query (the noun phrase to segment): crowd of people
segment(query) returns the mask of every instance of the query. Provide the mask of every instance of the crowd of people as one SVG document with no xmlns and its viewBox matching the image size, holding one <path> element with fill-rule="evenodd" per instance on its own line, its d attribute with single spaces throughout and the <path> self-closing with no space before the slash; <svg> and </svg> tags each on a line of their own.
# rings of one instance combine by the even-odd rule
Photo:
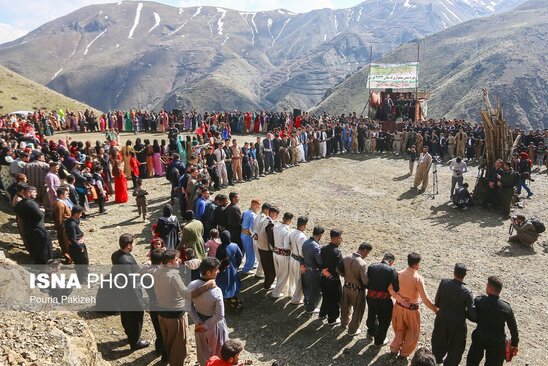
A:
<svg viewBox="0 0 548 366">
<path fill-rule="evenodd" d="M 211 195 L 214 191 L 269 174 L 274 174 L 308 161 L 345 153 L 383 153 L 387 151 L 410 157 L 410 175 L 416 165 L 414 188 L 426 189 L 432 161 L 451 157 L 449 167 L 453 172 L 451 195 L 457 207 L 467 207 L 462 200 L 467 161 L 481 160 L 483 135 L 481 124 L 475 126 L 459 121 L 433 121 L 407 124 L 400 130 L 388 132 L 374 122 L 351 115 L 338 117 L 259 113 L 185 114 L 181 124 L 162 110 L 151 124 L 151 114 L 128 112 L 124 127 L 119 127 L 125 113 L 118 112 L 102 116 L 97 128 L 105 131 L 105 141 L 96 143 L 48 138 L 55 130 L 74 127 L 71 113 L 49 115 L 52 131 L 40 126 L 40 113 L 28 119 L 4 117 L 1 125 L 0 160 L 2 187 L 10 196 L 23 242 L 35 263 L 46 264 L 54 258 L 52 241 L 44 225 L 45 214 L 51 215 L 64 262 L 77 264 L 82 276 L 89 261 L 83 233 L 79 226 L 93 200 L 101 213 L 107 213 L 105 204 L 113 195 L 116 203 L 128 202 L 128 179 L 142 220 L 147 220 L 147 194 L 143 179 L 164 176 L 171 184 L 171 204 L 166 206 L 153 229 L 154 235 L 149 265 L 140 269 L 131 254 L 134 238 L 126 233 L 119 238 L 120 249 L 112 254 L 112 263 L 132 266 L 132 271 L 148 271 L 154 276 L 156 285 L 149 295 L 158 304 L 158 311 L 150 311 L 157 337 L 155 347 L 171 365 L 182 365 L 187 355 L 188 315 L 195 324 L 197 354 L 201 365 L 211 364 L 211 357 L 236 360 L 241 347 L 229 342 L 224 306 L 242 312 L 240 275 L 251 275 L 264 280 L 263 288 L 275 298 L 290 296 L 292 305 L 303 305 L 309 315 L 325 319 L 329 325 L 345 327 L 351 336 L 358 335 L 367 306 L 367 331 L 376 346 L 384 346 L 390 323 L 396 334 L 389 347 L 393 355 L 404 359 L 412 355 L 420 336 L 419 299 L 437 315 L 432 340 L 432 348 L 436 363 L 458 365 L 464 351 L 467 318 L 478 323 L 467 358 L 467 365 L 478 365 L 486 352 L 487 363 L 494 365 L 502 364 L 505 356 L 505 323 L 511 331 L 511 353 L 517 353 L 518 338 L 517 327 L 510 306 L 499 298 L 503 283 L 496 277 L 488 277 L 487 295 L 474 298 L 463 283 L 467 268 L 461 264 L 455 265 L 453 278 L 441 282 L 433 302 L 425 292 L 423 278 L 418 274 L 421 258 L 416 252 L 408 254 L 406 270 L 398 272 L 393 267 L 395 256 L 387 252 L 380 263 L 367 264 L 366 259 L 373 247 L 363 242 L 352 255 L 343 257 L 340 250 L 343 232 L 333 228 L 329 234 L 329 245 L 319 245 L 325 231 L 321 226 L 314 227 L 309 238 L 306 233 L 308 217 L 297 217 L 295 228 L 290 227 L 295 217 L 286 211 L 277 223 L 280 213 L 277 208 L 254 198 L 246 212 L 241 210 L 238 193 Z M 531 177 L 533 158 L 539 168 L 545 161 L 548 131 L 525 135 L 517 134 L 514 159 L 489 170 L 489 186 L 493 191 L 485 204 L 499 207 L 505 214 L 509 214 L 511 198 L 521 188 L 532 195 L 526 183 Z M 121 312 L 121 320 L 132 350 L 146 347 L 150 344 L 140 338 L 144 316 L 142 312 Z M 168 137 L 159 141 L 139 138 L 120 144 L 118 130 L 157 130 L 159 125 Z M 267 134 L 242 145 L 230 136 L 233 131 Z M 77 118 L 78 131 L 95 130 L 91 111 L 83 123 Z M 192 282 L 184 283 L 180 275 L 181 264 L 192 272 Z M 173 205 L 177 202 L 182 223 L 174 212 Z M 195 131 L 194 136 L 180 134 L 181 130 Z"/>
<path fill-rule="evenodd" d="M 269 131 L 290 139 L 292 132 L 296 132 L 297 141 L 295 145 L 303 145 L 305 158 L 324 157 L 333 153 L 352 152 L 384 152 L 388 151 L 405 154 L 408 148 L 415 144 L 418 152 L 422 152 L 422 146 L 428 146 L 431 154 L 441 159 L 459 156 L 471 161 L 478 161 L 482 158 L 485 145 L 485 133 L 481 123 L 471 124 L 461 120 L 432 120 L 416 122 L 404 118 L 400 124 L 380 124 L 376 121 L 351 113 L 333 117 L 328 114 L 314 115 L 306 112 L 302 115 L 294 115 L 286 112 L 246 111 L 221 112 L 171 111 L 161 110 L 157 112 L 145 110 L 111 111 L 98 116 L 91 110 L 73 112 L 60 109 L 49 112 L 37 111 L 26 116 L 6 115 L 0 118 L 0 129 L 13 128 L 24 131 L 31 127 L 40 135 L 51 136 L 57 131 L 69 130 L 76 132 L 106 132 L 112 134 L 123 132 L 167 132 L 172 125 L 180 132 L 184 131 L 198 134 L 202 136 L 218 132 L 223 140 L 232 134 L 265 133 Z M 539 168 L 546 164 L 548 131 L 541 129 L 525 131 L 515 127 L 512 134 L 515 140 L 514 147 L 519 148 L 519 153 L 526 152 L 534 164 Z M 295 147 L 288 141 L 284 141 L 287 148 Z"/>
</svg>

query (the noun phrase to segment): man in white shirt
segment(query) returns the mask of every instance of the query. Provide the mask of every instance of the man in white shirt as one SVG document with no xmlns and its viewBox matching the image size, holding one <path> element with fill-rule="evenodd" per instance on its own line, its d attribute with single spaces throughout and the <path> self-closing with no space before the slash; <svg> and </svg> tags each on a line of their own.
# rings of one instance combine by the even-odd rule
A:
<svg viewBox="0 0 548 366">
<path fill-rule="evenodd" d="M 284 292 L 288 284 L 289 276 L 290 258 L 291 252 L 289 238 L 291 230 L 290 225 L 293 218 L 293 214 L 286 212 L 283 217 L 282 222 L 275 225 L 273 229 L 274 241 L 274 252 L 273 256 L 274 260 L 274 265 L 277 281 L 276 285 L 271 294 L 272 297 L 276 298 L 280 298 L 284 296 Z"/>
<path fill-rule="evenodd" d="M 461 159 L 463 158 L 459 156 L 451 161 L 449 168 L 452 172 L 452 180 L 450 194 L 450 199 L 452 198 L 455 192 L 456 185 L 458 182 L 458 187 L 462 186 L 463 182 L 463 173 L 467 172 L 467 164 Z"/>
<path fill-rule="evenodd" d="M 262 263 L 259 256 L 259 234 L 264 227 L 271 205 L 265 202 L 262 206 L 260 214 L 256 215 L 254 221 L 252 234 L 254 242 L 254 246 L 255 256 L 258 261 L 258 265 L 255 274 L 255 278 L 264 278 L 264 272 L 263 268 Z M 268 247 L 268 244 L 265 245 Z"/>
<path fill-rule="evenodd" d="M 432 162 L 432 156 L 428 152 L 428 146 L 423 146 L 422 151 L 419 157 L 415 176 L 413 188 L 416 189 L 422 182 L 421 191 L 424 192 L 428 185 L 429 176 L 429 172 Z"/>
<path fill-rule="evenodd" d="M 226 153 L 225 152 L 222 148 L 222 143 L 217 143 L 216 145 L 216 149 L 214 153 L 216 157 L 216 162 L 217 174 L 218 174 L 221 186 L 227 187 L 229 183 L 225 161 L 226 157 Z"/>
<path fill-rule="evenodd" d="M 304 259 L 302 253 L 302 245 L 308 239 L 304 232 L 305 231 L 308 220 L 307 216 L 300 216 L 297 221 L 297 228 L 292 231 L 289 236 L 289 240 L 291 252 L 290 266 L 289 271 L 289 281 L 288 288 L 289 294 L 292 298 L 291 303 L 295 305 L 302 304 L 304 297 L 302 287 L 301 268 L 304 264 Z"/>
</svg>

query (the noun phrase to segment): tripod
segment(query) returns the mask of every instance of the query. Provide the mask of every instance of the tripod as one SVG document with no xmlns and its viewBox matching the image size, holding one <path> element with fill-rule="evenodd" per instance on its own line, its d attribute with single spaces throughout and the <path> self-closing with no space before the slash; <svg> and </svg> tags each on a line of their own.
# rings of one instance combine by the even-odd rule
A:
<svg viewBox="0 0 548 366">
<path fill-rule="evenodd" d="M 431 199 L 434 199 L 437 194 L 439 193 L 438 186 L 438 181 L 437 166 L 437 162 L 433 160 L 432 165 L 433 169 L 432 170 L 432 189 L 431 193 L 426 193 L 427 196 L 431 197 Z"/>
</svg>

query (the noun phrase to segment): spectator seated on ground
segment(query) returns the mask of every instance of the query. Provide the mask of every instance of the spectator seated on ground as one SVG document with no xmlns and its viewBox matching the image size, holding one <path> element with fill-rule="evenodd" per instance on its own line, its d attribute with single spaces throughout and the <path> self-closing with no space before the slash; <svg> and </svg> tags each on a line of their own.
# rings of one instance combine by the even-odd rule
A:
<svg viewBox="0 0 548 366">
<path fill-rule="evenodd" d="M 521 244 L 530 246 L 538 240 L 539 234 L 537 231 L 537 229 L 531 220 L 527 220 L 524 215 L 518 215 L 511 218 L 512 223 L 512 227 L 517 233 L 509 238 L 509 241 L 521 243 Z"/>
<path fill-rule="evenodd" d="M 457 188 L 454 195 L 453 196 L 453 208 L 461 208 L 465 210 L 472 204 L 472 202 L 470 194 L 468 190 L 469 185 L 467 184 L 469 183 L 464 183 L 464 184 Z"/>
</svg>

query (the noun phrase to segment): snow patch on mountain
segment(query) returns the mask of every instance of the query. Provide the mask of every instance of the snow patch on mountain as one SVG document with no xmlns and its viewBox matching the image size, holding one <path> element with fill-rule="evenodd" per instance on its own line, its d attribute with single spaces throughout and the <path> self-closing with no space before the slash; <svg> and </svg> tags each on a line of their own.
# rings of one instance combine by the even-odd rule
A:
<svg viewBox="0 0 548 366">
<path fill-rule="evenodd" d="M 218 13 L 219 12 L 222 13 L 222 14 L 217 23 L 218 25 L 218 33 L 219 35 L 223 35 L 223 27 L 224 23 L 223 20 L 226 15 L 227 11 L 226 9 L 220 8 L 216 8 Z"/>
<path fill-rule="evenodd" d="M 88 51 L 90 47 L 93 43 L 107 32 L 107 29 L 106 29 L 97 36 L 87 45 L 83 54 L 83 55 L 87 55 Z"/>
<path fill-rule="evenodd" d="M 141 11 L 143 7 L 143 3 L 138 3 L 137 10 L 136 8 L 136 13 L 133 26 L 132 27 L 130 30 L 128 37 L 128 39 L 132 39 L 134 32 L 136 28 L 139 23 L 140 19 Z"/>
<path fill-rule="evenodd" d="M 161 19 L 158 13 L 154 12 L 155 24 L 150 29 L 148 32 L 149 34 L 153 30 L 159 26 Z"/>
<path fill-rule="evenodd" d="M 51 80 L 55 79 L 58 75 L 63 69 L 64 68 L 60 68 L 53 76 L 51 79 Z"/>
<path fill-rule="evenodd" d="M 274 41 L 274 36 L 272 35 L 271 28 L 273 24 L 273 21 L 270 17 L 267 22 L 267 27 L 270 35 L 273 41 Z"/>
<path fill-rule="evenodd" d="M 193 18 L 197 16 L 201 13 L 202 7 L 200 7 L 202 6 L 198 7 L 196 11 L 192 16 L 191 18 Z"/>
<path fill-rule="evenodd" d="M 288 18 L 284 23 L 281 30 L 280 31 L 276 37 L 273 41 L 271 47 L 273 47 L 276 41 L 280 36 L 291 19 L 292 18 Z"/>
<path fill-rule="evenodd" d="M 462 20 L 452 11 L 441 1 L 438 1 L 439 5 L 440 4 L 451 14 L 460 22 L 462 22 Z"/>
</svg>

